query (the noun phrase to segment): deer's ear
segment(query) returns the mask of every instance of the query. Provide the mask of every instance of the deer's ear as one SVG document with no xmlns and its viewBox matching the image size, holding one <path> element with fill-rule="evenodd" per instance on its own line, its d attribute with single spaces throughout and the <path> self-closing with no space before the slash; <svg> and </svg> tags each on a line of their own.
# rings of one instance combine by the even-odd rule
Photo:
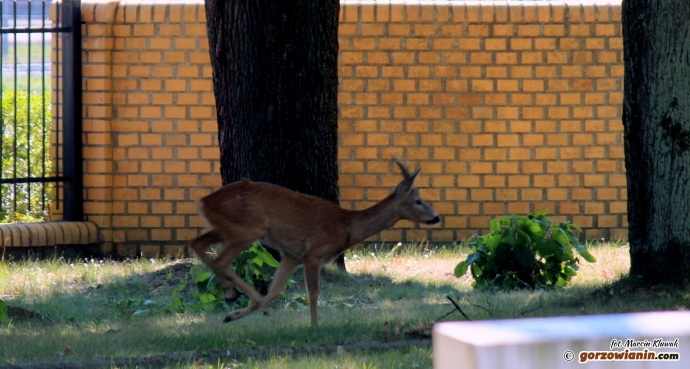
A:
<svg viewBox="0 0 690 369">
<path fill-rule="evenodd" d="M 392 155 L 392 160 L 397 164 L 401 171 L 404 178 L 406 178 L 410 177 L 410 174 L 408 169 L 397 157 L 393 156 Z"/>
<path fill-rule="evenodd" d="M 410 192 L 414 187 L 415 182 L 417 178 L 420 173 L 420 169 L 417 169 L 415 172 L 404 179 L 397 185 L 395 191 L 398 193 L 402 194 L 406 194 Z"/>
</svg>

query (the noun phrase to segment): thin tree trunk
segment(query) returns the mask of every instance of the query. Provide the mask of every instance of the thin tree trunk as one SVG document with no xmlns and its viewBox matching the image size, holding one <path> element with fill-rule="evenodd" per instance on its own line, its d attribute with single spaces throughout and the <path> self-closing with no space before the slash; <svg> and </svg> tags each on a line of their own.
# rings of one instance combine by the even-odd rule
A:
<svg viewBox="0 0 690 369">
<path fill-rule="evenodd" d="M 207 25 L 218 119 L 221 172 L 224 185 L 245 177 L 255 181 L 269 182 L 303 193 L 317 196 L 338 204 L 337 129 L 337 69 L 339 0 L 291 0 L 269 1 L 234 0 L 206 0 Z"/>
<path fill-rule="evenodd" d="M 690 3 L 686 0 L 624 0 L 622 9 L 623 25 L 625 77 L 623 115 L 628 192 L 628 205 L 631 275 L 638 276 L 651 283 L 686 283 L 690 278 L 690 21 Z"/>
</svg>

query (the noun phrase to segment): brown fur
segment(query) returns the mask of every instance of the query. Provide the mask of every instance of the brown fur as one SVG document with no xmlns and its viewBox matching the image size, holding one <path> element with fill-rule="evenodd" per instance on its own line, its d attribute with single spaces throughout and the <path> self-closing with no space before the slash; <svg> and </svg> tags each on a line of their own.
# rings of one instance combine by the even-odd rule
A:
<svg viewBox="0 0 690 369">
<path fill-rule="evenodd" d="M 226 321 L 240 319 L 257 309 L 263 312 L 267 303 L 281 294 L 285 284 L 295 268 L 302 264 L 305 266 L 305 278 L 309 294 L 312 326 L 317 327 L 318 282 L 320 267 L 354 245 L 403 219 L 434 224 L 439 220 L 438 214 L 420 198 L 414 186 L 419 170 L 411 175 L 405 166 L 396 159 L 404 178 L 391 194 L 373 207 L 359 211 L 343 209 L 332 203 L 316 197 L 302 194 L 268 183 L 256 183 L 246 179 L 229 184 L 200 200 L 200 213 L 208 222 L 212 229 L 191 241 L 191 247 L 203 262 L 207 264 L 220 279 L 225 290 L 226 298 L 233 298 L 235 285 L 254 301 L 251 306 L 228 314 Z M 256 241 L 281 251 L 282 259 L 268 294 L 263 297 L 228 268 L 234 258 Z M 206 252 L 209 245 L 224 240 L 225 246 L 216 259 L 211 259 Z"/>
</svg>

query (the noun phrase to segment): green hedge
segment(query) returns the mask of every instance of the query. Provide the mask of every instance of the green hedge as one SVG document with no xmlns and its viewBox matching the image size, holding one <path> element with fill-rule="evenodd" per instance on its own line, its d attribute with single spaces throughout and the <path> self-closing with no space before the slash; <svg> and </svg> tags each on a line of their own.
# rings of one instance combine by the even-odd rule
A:
<svg viewBox="0 0 690 369">
<path fill-rule="evenodd" d="M 2 163 L 1 174 L 3 179 L 18 177 L 39 177 L 51 175 L 52 165 L 50 158 L 50 141 L 52 116 L 50 106 L 51 98 L 49 90 L 44 93 L 20 90 L 16 91 L 6 89 L 2 90 L 2 138 L 1 159 Z M 33 183 L 31 184 L 0 184 L 0 222 L 41 221 L 46 219 L 51 197 L 52 183 Z M 45 197 L 45 209 L 43 200 Z"/>
</svg>

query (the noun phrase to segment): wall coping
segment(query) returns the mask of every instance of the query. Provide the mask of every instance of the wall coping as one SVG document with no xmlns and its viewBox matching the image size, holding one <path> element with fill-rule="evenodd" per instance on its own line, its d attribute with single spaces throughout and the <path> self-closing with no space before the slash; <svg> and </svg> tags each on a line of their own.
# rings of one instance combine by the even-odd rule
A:
<svg viewBox="0 0 690 369">
<path fill-rule="evenodd" d="M 621 4 L 623 0 L 470 0 L 466 1 L 462 0 L 340 0 L 340 4 L 385 5 L 416 5 L 420 4 L 453 5 L 515 5 L 519 4 L 524 5 L 544 5 L 575 4 L 588 5 L 592 4 L 596 5 L 601 4 Z M 134 4 L 151 4 L 160 5 L 183 4 L 204 4 L 204 0 L 82 0 L 82 6 L 93 4 L 121 3 L 125 5 Z"/>
<path fill-rule="evenodd" d="M 67 245 L 86 245 L 98 243 L 98 228 L 95 223 L 87 221 L 82 222 L 70 221 L 46 221 L 48 222 L 30 223 L 0 223 L 0 247 L 33 247 Z"/>
<path fill-rule="evenodd" d="M 480 8 L 545 8 L 562 7 L 570 9 L 579 7 L 580 9 L 592 7 L 601 8 L 620 8 L 622 0 L 528 0 L 524 1 L 516 0 L 494 0 L 472 1 L 450 0 L 386 0 L 382 1 L 372 0 L 340 0 L 341 6 L 351 7 L 370 6 L 382 7 L 395 6 L 422 6 Z M 94 0 L 83 0 L 82 5 L 82 18 L 85 23 L 137 22 L 137 13 L 132 11 L 118 11 L 118 9 L 125 9 L 140 8 L 147 13 L 146 18 L 150 19 L 152 8 L 158 9 L 170 6 L 180 7 L 189 6 L 203 6 L 204 0 Z M 158 11 L 153 13 L 153 22 L 159 22 L 165 21 L 166 13 Z M 621 19 L 618 11 L 614 18 Z"/>
</svg>

